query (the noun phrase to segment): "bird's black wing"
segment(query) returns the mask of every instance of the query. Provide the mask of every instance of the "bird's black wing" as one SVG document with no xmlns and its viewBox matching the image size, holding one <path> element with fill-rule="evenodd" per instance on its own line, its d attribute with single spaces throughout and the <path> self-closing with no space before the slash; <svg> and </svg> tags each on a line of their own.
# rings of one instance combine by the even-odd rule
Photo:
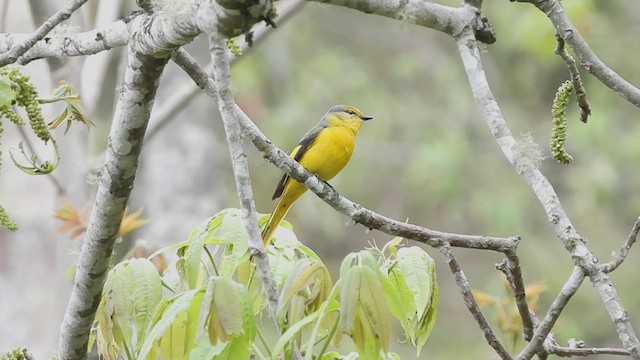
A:
<svg viewBox="0 0 640 360">
<path fill-rule="evenodd" d="M 319 124 L 318 124 L 306 133 L 301 140 L 298 145 L 293 151 L 293 159 L 299 162 L 302 157 L 306 152 L 312 145 L 317 138 L 318 135 L 325 127 Z M 286 184 L 289 179 L 289 175 L 284 174 L 280 180 L 273 195 L 272 200 L 279 198 L 282 194 L 284 190 Z"/>
</svg>

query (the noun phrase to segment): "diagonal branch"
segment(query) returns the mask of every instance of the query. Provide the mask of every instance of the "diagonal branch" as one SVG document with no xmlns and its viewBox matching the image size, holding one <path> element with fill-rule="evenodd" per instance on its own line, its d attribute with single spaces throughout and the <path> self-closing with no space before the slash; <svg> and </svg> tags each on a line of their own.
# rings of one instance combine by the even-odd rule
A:
<svg viewBox="0 0 640 360">
<path fill-rule="evenodd" d="M 548 180 L 525 154 L 518 150 L 517 142 L 512 136 L 495 98 L 492 93 L 484 72 L 477 43 L 471 30 L 467 28 L 457 40 L 458 47 L 474 98 L 489 127 L 505 156 L 519 174 L 532 189 L 547 214 L 549 222 L 566 249 L 570 253 L 575 265 L 580 266 L 590 278 L 598 293 L 601 297 L 612 321 L 615 325 L 619 338 L 635 359 L 640 359 L 640 342 L 637 337 L 634 329 L 615 289 L 609 277 L 601 270 L 597 259 L 587 247 L 584 240 L 577 231 L 566 214 L 557 194 Z"/>
<path fill-rule="evenodd" d="M 127 67 L 109 138 L 108 148 L 100 182 L 79 258 L 72 292 L 61 327 L 59 346 L 59 359 L 82 359 L 86 357 L 89 334 L 105 281 L 113 248 L 124 212 L 133 184 L 139 156 L 142 148 L 142 142 L 160 77 L 168 59 L 149 56 L 133 52 L 130 47 Z"/>
<path fill-rule="evenodd" d="M 516 360 L 526 360 L 531 359 L 542 346 L 564 308 L 571 298 L 577 291 L 581 285 L 585 277 L 585 273 L 581 268 L 576 266 L 569 278 L 552 303 L 543 320 L 537 327 L 533 338 L 521 352 L 518 356 Z"/>
<path fill-rule="evenodd" d="M 468 280 L 449 245 L 450 244 L 444 243 L 439 249 L 448 264 L 463 297 L 466 306 L 478 324 L 484 335 L 489 345 L 495 350 L 499 357 L 505 360 L 511 360 L 512 357 L 496 336 L 482 313 L 472 292 Z"/>
<path fill-rule="evenodd" d="M 640 108 L 640 89 L 628 82 L 610 68 L 594 53 L 567 16 L 559 0 L 511 0 L 511 1 L 532 3 L 540 10 L 545 13 L 562 39 L 567 42 L 580 62 L 581 66 L 617 94 L 636 106 Z"/>
<path fill-rule="evenodd" d="M 318 196 L 337 210 L 350 217 L 355 221 L 371 229 L 376 229 L 393 236 L 399 236 L 416 241 L 425 243 L 433 247 L 440 247 L 444 241 L 455 247 L 491 250 L 499 252 L 503 252 L 516 248 L 521 238 L 516 236 L 508 238 L 493 237 L 478 235 L 467 235 L 437 231 L 391 219 L 366 208 L 342 196 L 333 188 L 302 167 L 299 163 L 292 159 L 283 151 L 271 143 L 266 137 L 240 108 L 236 106 L 240 124 L 246 137 L 263 153 L 265 157 L 280 169 L 297 181 L 302 183 Z M 200 65 L 187 53 L 183 51 L 177 51 L 172 58 L 205 92 L 210 97 L 217 99 L 214 82 Z"/>
<path fill-rule="evenodd" d="M 226 133 L 236 185 L 242 211 L 242 216 L 249 238 L 249 247 L 252 256 L 256 262 L 257 273 L 266 294 L 271 315 L 278 329 L 277 315 L 278 301 L 277 288 L 261 236 L 251 183 L 247 159 L 243 147 L 243 138 L 231 85 L 230 65 L 227 53 L 227 47 L 225 39 L 219 35 L 210 37 L 210 46 L 215 78 L 217 102 Z M 185 53 L 181 48 L 178 53 Z"/>
<path fill-rule="evenodd" d="M 636 241 L 638 236 L 640 232 L 640 216 L 634 224 L 630 233 L 627 239 L 620 249 L 613 255 L 613 259 L 608 263 L 602 265 L 602 271 L 606 273 L 613 271 L 620 266 L 627 256 L 631 248 Z"/>
<path fill-rule="evenodd" d="M 8 51 L 0 55 L 0 67 L 13 63 L 39 41 L 43 39 L 53 28 L 63 21 L 67 19 L 88 0 L 69 0 L 63 7 L 40 26 L 37 30 L 21 43 L 15 45 Z"/>
<path fill-rule="evenodd" d="M 512 289 L 517 307 L 522 321 L 524 337 L 527 341 L 532 339 L 534 326 L 533 322 L 526 299 L 526 292 L 522 272 L 517 254 L 515 250 L 505 252 L 506 257 L 502 263 L 496 265 L 496 268 L 504 273 Z"/>
</svg>

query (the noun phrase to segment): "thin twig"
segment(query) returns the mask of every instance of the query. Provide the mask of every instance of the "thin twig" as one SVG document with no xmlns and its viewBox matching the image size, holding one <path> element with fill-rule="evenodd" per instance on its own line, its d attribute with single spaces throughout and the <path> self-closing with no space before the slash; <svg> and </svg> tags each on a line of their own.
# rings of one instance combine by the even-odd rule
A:
<svg viewBox="0 0 640 360">
<path fill-rule="evenodd" d="M 506 258 L 502 263 L 496 265 L 496 268 L 504 273 L 512 289 L 517 307 L 522 320 L 524 337 L 525 341 L 530 341 L 533 335 L 533 323 L 529 308 L 526 299 L 526 292 L 523 278 L 518 256 L 515 251 L 505 252 Z"/>
<path fill-rule="evenodd" d="M 227 136 L 238 195 L 242 211 L 242 215 L 249 237 L 249 246 L 252 256 L 256 262 L 257 272 L 267 297 L 269 308 L 275 324 L 279 328 L 276 315 L 277 311 L 278 297 L 276 285 L 261 237 L 258 220 L 249 173 L 248 164 L 243 147 L 242 133 L 235 107 L 235 102 L 231 86 L 230 64 L 228 58 L 226 40 L 221 36 L 210 36 L 210 45 L 212 61 L 214 66 L 215 83 L 219 109 Z"/>
<path fill-rule="evenodd" d="M 568 52 L 565 48 L 565 42 L 560 35 L 556 34 L 557 46 L 554 52 L 562 58 L 566 64 L 571 77 L 571 79 L 578 104 L 581 109 L 580 120 L 586 124 L 591 113 L 591 109 L 587 99 L 586 91 L 577 66 L 575 60 Z"/>
<path fill-rule="evenodd" d="M 558 33 L 569 45 L 578 59 L 582 68 L 583 68 L 620 96 L 636 106 L 640 108 L 640 89 L 628 82 L 605 64 L 590 48 L 566 14 L 559 0 L 512 0 L 510 1 L 530 3 L 546 14 Z"/>
<path fill-rule="evenodd" d="M 576 266 L 569 278 L 562 288 L 559 293 L 550 306 L 543 320 L 537 327 L 533 338 L 521 352 L 515 360 L 527 360 L 534 356 L 537 352 L 541 350 L 543 344 L 556 322 L 560 314 L 573 295 L 577 292 L 585 277 L 585 273 L 581 268 Z"/>
<path fill-rule="evenodd" d="M 566 357 L 581 356 L 583 357 L 593 355 L 610 355 L 629 356 L 629 351 L 625 349 L 615 348 L 582 348 L 562 347 L 558 346 L 550 349 L 549 353 L 556 355 L 560 357 Z"/>
<path fill-rule="evenodd" d="M 606 273 L 613 271 L 620 266 L 625 259 L 628 255 L 631 248 L 636 241 L 637 237 L 640 232 L 640 216 L 634 224 L 630 233 L 627 239 L 620 249 L 613 255 L 613 259 L 608 263 L 602 265 L 602 271 Z"/>
<path fill-rule="evenodd" d="M 63 21 L 67 19 L 88 0 L 70 0 L 57 12 L 38 28 L 35 32 L 31 34 L 27 40 L 13 47 L 7 52 L 0 55 L 0 67 L 13 63 L 21 56 L 43 38 L 56 26 Z"/>
<path fill-rule="evenodd" d="M 449 244 L 445 242 L 438 248 L 444 257 L 453 275 L 463 297 L 466 306 L 478 324 L 484 335 L 487 342 L 503 360 L 512 359 L 512 357 L 496 336 L 482 313 L 472 292 L 467 278 L 460 266 Z"/>
</svg>

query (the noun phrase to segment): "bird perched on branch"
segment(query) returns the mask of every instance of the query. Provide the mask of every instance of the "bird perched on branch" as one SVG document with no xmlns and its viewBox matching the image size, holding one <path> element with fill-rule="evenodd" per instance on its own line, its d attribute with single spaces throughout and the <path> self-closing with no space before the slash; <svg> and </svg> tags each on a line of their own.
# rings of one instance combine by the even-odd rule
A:
<svg viewBox="0 0 640 360">
<path fill-rule="evenodd" d="M 307 132 L 289 156 L 297 161 L 305 168 L 318 176 L 324 181 L 328 181 L 344 168 L 353 153 L 355 142 L 355 138 L 363 122 L 371 119 L 373 117 L 364 115 L 362 111 L 354 107 L 345 105 L 336 105 L 329 109 L 317 125 Z M 307 190 L 304 185 L 292 179 L 288 175 L 284 174 L 277 186 L 272 199 L 280 198 L 270 218 L 262 232 L 262 236 L 265 246 L 270 243 L 273 233 L 296 200 Z"/>
</svg>

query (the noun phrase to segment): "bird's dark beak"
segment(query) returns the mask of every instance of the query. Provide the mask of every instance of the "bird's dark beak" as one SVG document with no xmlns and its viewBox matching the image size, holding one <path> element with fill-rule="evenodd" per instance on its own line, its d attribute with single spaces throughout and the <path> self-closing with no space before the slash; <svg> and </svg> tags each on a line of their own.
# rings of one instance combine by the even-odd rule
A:
<svg viewBox="0 0 640 360">
<path fill-rule="evenodd" d="M 371 116 L 364 115 L 360 117 L 362 118 L 361 119 L 364 121 L 370 120 L 374 118 Z"/>
</svg>

